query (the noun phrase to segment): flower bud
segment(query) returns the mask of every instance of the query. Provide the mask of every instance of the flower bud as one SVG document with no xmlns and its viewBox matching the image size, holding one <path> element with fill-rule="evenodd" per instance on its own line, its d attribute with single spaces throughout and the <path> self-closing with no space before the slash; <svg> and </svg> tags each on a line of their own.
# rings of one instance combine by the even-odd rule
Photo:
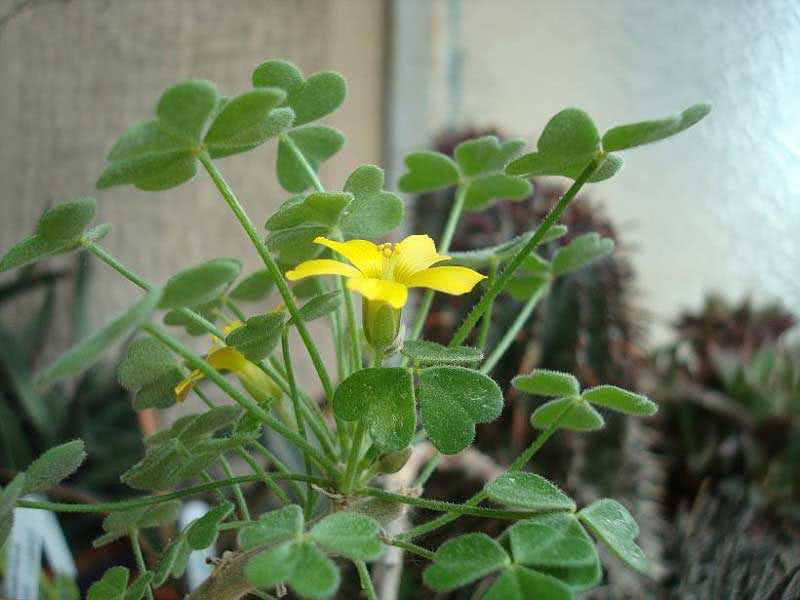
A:
<svg viewBox="0 0 800 600">
<path fill-rule="evenodd" d="M 363 325 L 366 339 L 376 352 L 382 352 L 392 345 L 398 334 L 400 326 L 401 310 L 393 307 L 385 302 L 368 300 L 363 301 Z"/>
<path fill-rule="evenodd" d="M 386 453 L 381 456 L 377 464 L 377 472 L 384 474 L 390 474 L 395 473 L 401 469 L 407 462 L 412 452 L 412 448 L 410 446 L 400 450 Z"/>
<path fill-rule="evenodd" d="M 236 374 L 243 386 L 252 397 L 260 404 L 264 406 L 270 406 L 274 401 L 279 400 L 282 396 L 282 391 L 272 379 L 269 375 L 268 375 L 255 364 L 247 360 L 246 363 L 238 370 Z"/>
</svg>

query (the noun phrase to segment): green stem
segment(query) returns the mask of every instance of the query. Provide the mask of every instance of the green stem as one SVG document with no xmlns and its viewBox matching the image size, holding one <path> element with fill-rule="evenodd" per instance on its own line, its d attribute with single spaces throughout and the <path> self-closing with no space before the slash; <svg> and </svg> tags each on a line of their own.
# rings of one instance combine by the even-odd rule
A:
<svg viewBox="0 0 800 600">
<path fill-rule="evenodd" d="M 496 296 L 506 287 L 514 273 L 544 237 L 549 230 L 556 222 L 597 168 L 598 164 L 598 158 L 590 162 L 559 201 L 550 211 L 530 239 L 507 264 L 505 268 L 486 291 L 478 303 L 474 306 L 449 343 L 451 348 L 462 344 Z"/>
<path fill-rule="evenodd" d="M 142 577 L 146 574 L 147 570 L 138 537 L 139 533 L 137 529 L 129 529 L 129 535 L 139 574 L 139 577 Z M 153 600 L 153 592 L 149 583 L 145 588 L 145 594 L 148 600 Z"/>
<path fill-rule="evenodd" d="M 481 350 L 484 349 L 490 332 L 494 303 L 494 297 L 490 303 L 485 313 L 482 318 L 477 347 Z M 490 287 L 496 277 L 498 268 L 498 260 L 492 259 L 490 266 L 490 271 L 487 278 L 487 285 Z"/>
<path fill-rule="evenodd" d="M 337 474 L 338 470 L 331 460 L 312 446 L 298 434 L 281 423 L 267 412 L 253 400 L 245 396 L 230 384 L 218 371 L 176 339 L 159 327 L 149 323 L 142 326 L 142 329 L 161 341 L 185 360 L 189 366 L 202 372 L 205 376 L 219 387 L 244 409 L 258 418 L 269 427 L 285 437 L 307 453 L 324 469 L 331 475 Z"/>
<path fill-rule="evenodd" d="M 287 331 L 284 329 L 281 339 L 283 358 L 290 390 L 290 398 L 293 404 L 296 425 L 299 433 L 307 440 L 307 436 L 303 416 L 300 407 L 300 401 L 298 395 L 291 359 Z M 309 521 L 312 512 L 315 498 L 311 484 L 308 484 L 306 489 L 304 511 L 306 521 Z M 311 473 L 311 465 L 310 458 L 304 454 L 304 460 L 306 472 L 309 476 Z"/>
<path fill-rule="evenodd" d="M 363 362 L 360 339 L 357 324 L 353 300 L 351 292 L 347 287 L 343 277 L 341 281 L 344 297 L 348 323 L 348 331 L 350 339 L 352 364 L 351 371 L 354 372 L 362 369 Z"/>
<path fill-rule="evenodd" d="M 445 254 L 449 249 L 453 239 L 457 225 L 462 213 L 466 196 L 467 185 L 460 185 L 456 191 L 455 198 L 440 238 L 437 250 L 440 254 Z M 423 296 L 417 311 L 416 317 L 409 333 L 406 339 L 413 340 L 417 339 L 421 333 L 426 319 L 432 303 L 434 292 L 433 290 L 427 290 Z"/>
<path fill-rule="evenodd" d="M 207 153 L 202 153 L 198 157 L 250 239 L 276 285 L 314 365 L 326 395 L 330 401 L 333 394 L 333 389 L 330 378 L 324 364 L 303 320 L 300 315 L 292 294 L 277 264 L 249 218 L 225 179 L 213 163 Z"/>
<path fill-rule="evenodd" d="M 288 134 L 281 134 L 280 141 L 286 145 L 294 154 L 298 161 L 306 172 L 312 185 L 317 192 L 324 192 L 324 188 L 315 171 L 293 139 Z"/>
<path fill-rule="evenodd" d="M 549 288 L 548 284 L 542 284 L 531 296 L 525 303 L 515 319 L 491 353 L 486 359 L 480 370 L 481 373 L 488 374 L 505 354 L 511 344 L 527 321 L 540 300 L 545 295 Z"/>
<path fill-rule="evenodd" d="M 394 546 L 402 549 L 412 554 L 431 560 L 435 560 L 435 553 L 419 545 L 397 539 L 396 538 L 382 537 L 381 540 L 384 544 Z"/>
<path fill-rule="evenodd" d="M 365 562 L 357 559 L 354 563 L 358 572 L 362 589 L 366 594 L 368 600 L 377 600 L 377 596 Z"/>
<path fill-rule="evenodd" d="M 424 468 L 415 482 L 413 487 L 423 488 L 437 467 L 442 457 L 441 453 L 435 449 L 433 454 Z"/>
<path fill-rule="evenodd" d="M 569 403 L 543 432 L 538 435 L 536 439 L 512 464 L 506 471 L 518 471 L 526 465 L 548 440 L 558 428 L 575 404 Z M 427 522 L 399 535 L 398 538 L 402 540 L 410 540 L 433 531 L 457 519 L 461 515 L 457 513 L 449 513 Z M 481 490 L 464 503 L 464 507 L 475 507 L 488 497 L 485 491 Z"/>
<path fill-rule="evenodd" d="M 223 304 L 229 308 L 235 315 L 240 321 L 244 322 L 247 320 L 247 316 L 234 301 L 227 297 L 223 297 Z"/>
<path fill-rule="evenodd" d="M 357 422 L 351 445 L 350 452 L 348 460 L 341 490 L 343 494 L 348 494 L 352 488 L 353 483 L 356 476 L 357 466 L 359 459 L 361 447 L 366 431 L 366 426 L 363 420 Z"/>
<path fill-rule="evenodd" d="M 284 474 L 289 473 L 287 466 L 273 453 L 257 441 L 251 441 L 250 444 L 254 449 L 265 457 L 279 472 Z M 291 483 L 299 497 L 303 497 L 303 491 L 297 481 L 291 481 Z"/>
<path fill-rule="evenodd" d="M 126 501 L 88 504 L 76 503 L 60 503 L 45 501 L 18 500 L 16 507 L 37 509 L 68 513 L 107 513 L 154 505 L 189 496 L 196 495 L 239 484 L 257 482 L 262 481 L 258 475 L 248 475 L 226 480 L 214 481 L 163 495 L 151 496 Z M 295 481 L 310 482 L 325 487 L 331 485 L 331 480 L 294 473 L 275 473 L 271 475 L 277 481 Z"/>
<path fill-rule="evenodd" d="M 116 258 L 101 247 L 93 243 L 85 245 L 87 250 L 127 279 L 139 287 L 145 290 L 150 290 L 155 286 L 134 271 L 121 264 Z M 225 334 L 212 323 L 190 309 L 185 308 L 181 308 L 177 311 L 195 324 L 221 339 L 225 339 Z"/>
</svg>

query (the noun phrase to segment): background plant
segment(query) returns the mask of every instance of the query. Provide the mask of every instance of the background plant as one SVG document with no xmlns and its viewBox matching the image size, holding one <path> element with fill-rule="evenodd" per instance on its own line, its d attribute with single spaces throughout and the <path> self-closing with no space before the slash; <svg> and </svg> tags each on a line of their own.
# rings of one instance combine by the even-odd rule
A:
<svg viewBox="0 0 800 600">
<path fill-rule="evenodd" d="M 201 167 L 209 175 L 265 266 L 240 280 L 241 262 L 225 256 L 185 270 L 158 286 L 126 267 L 99 244 L 111 228 L 103 224 L 90 229 L 97 203 L 90 197 L 60 204 L 42 216 L 33 235 L 12 247 L 0 261 L 0 271 L 84 248 L 144 291 L 129 309 L 83 340 L 36 376 L 37 385 L 46 387 L 95 365 L 109 346 L 135 329 L 146 335 L 133 343 L 118 373 L 138 409 L 167 409 L 189 388 L 209 409 L 180 419 L 169 428 L 147 439 L 146 455 L 121 476 L 129 488 L 156 493 L 125 501 L 92 505 L 28 501 L 23 494 L 49 489 L 76 470 L 85 456 L 83 442 L 75 441 L 49 450 L 5 486 L 0 507 L 3 537 L 8 534 L 14 505 L 71 512 L 109 512 L 98 546 L 127 536 L 137 561 L 138 575 L 131 585 L 126 567 L 111 568 L 89 592 L 90 599 L 152 597 L 153 590 L 183 572 L 189 550 L 210 547 L 222 531 L 237 531 L 238 551 L 225 555 L 210 579 L 190 594 L 189 598 L 234 598 L 287 586 L 301 597 L 330 597 L 341 584 L 341 562 L 351 562 L 366 596 L 376 597 L 367 564 L 393 546 L 432 561 L 423 578 L 430 589 L 444 591 L 491 577 L 480 585 L 486 598 L 566 598 L 597 585 L 601 578 L 598 543 L 634 570 L 646 571 L 649 563 L 636 542 L 638 527 L 625 507 L 609 497 L 581 506 L 546 479 L 524 468 L 557 430 L 595 431 L 606 423 L 598 408 L 636 416 L 653 415 L 657 406 L 643 396 L 612 385 L 583 386 L 569 373 L 537 369 L 513 379 L 512 386 L 523 393 L 550 399 L 533 410 L 530 423 L 541 432 L 501 475 L 464 503 L 423 498 L 420 491 L 442 454 L 456 454 L 473 444 L 476 424 L 496 420 L 503 408 L 503 392 L 487 374 L 525 323 L 515 322 L 491 348 L 481 321 L 489 322 L 496 299 L 506 292 L 524 300 L 524 311 L 533 308 L 559 278 L 613 251 L 613 242 L 593 232 L 580 235 L 545 259 L 535 250 L 566 233 L 557 222 L 584 184 L 612 178 L 623 165 L 619 152 L 677 134 L 709 114 L 708 105 L 696 105 L 674 117 L 614 127 L 601 136 L 588 114 L 576 108 L 561 111 L 545 126 L 534 151 L 519 156 L 525 143 L 486 136 L 459 144 L 453 159 L 437 152 L 410 153 L 398 187 L 408 193 L 455 187 L 457 192 L 436 248 L 447 254 L 463 210 L 482 210 L 500 198 L 523 198 L 531 192 L 530 176 L 559 174 L 574 182 L 537 226 L 497 245 L 452 255 L 450 263 L 486 273 L 485 290 L 445 345 L 418 339 L 434 293 L 425 291 L 415 319 L 406 332 L 397 332 L 398 315 L 390 310 L 366 311 L 364 345 L 348 283 L 316 283 L 318 293 L 291 289 L 283 272 L 324 252 L 314 239 L 347 240 L 386 236 L 402 222 L 402 202 L 385 188 L 381 169 L 369 165 L 357 169 L 339 191 L 326 191 L 316 174 L 320 164 L 342 148 L 343 134 L 316 121 L 334 111 L 345 98 L 345 82 L 337 73 L 318 73 L 307 78 L 286 61 L 268 61 L 255 69 L 252 90 L 226 98 L 209 81 L 189 80 L 167 89 L 158 101 L 155 118 L 130 127 L 113 146 L 97 187 L 130 184 L 144 191 L 169 189 L 193 178 Z M 277 178 L 292 197 L 266 220 L 266 239 L 249 217 L 218 167 L 218 159 L 254 149 L 271 138 L 278 138 Z M 158 561 L 147 563 L 141 548 L 148 529 L 174 521 L 180 498 L 209 491 L 218 495 L 215 507 L 164 544 Z M 414 541 L 463 515 L 514 522 L 495 539 L 477 532 L 455 537 L 432 551 Z M 397 494 L 371 484 L 378 474 L 398 469 L 426 436 L 437 450 L 413 488 Z M 293 372 L 298 352 L 290 347 L 288 333 L 295 328 L 325 392 L 321 406 L 300 388 Z M 262 428 L 284 437 L 303 454 L 302 473 L 291 470 L 260 442 Z M 337 350 L 335 365 L 325 365 L 306 325 L 309 320 L 327 318 Z M 210 336 L 208 356 L 199 356 L 151 316 L 164 310 L 164 323 Z M 270 490 L 281 508 L 253 515 L 240 487 L 251 482 Z M 388 534 L 390 524 L 411 505 L 443 513 L 406 531 Z M 238 302 L 261 299 L 274 285 L 284 305 L 248 316 Z M 218 404 L 202 390 L 206 382 L 220 389 L 234 403 Z M 250 466 L 253 474 L 235 477 L 228 460 L 236 455 Z"/>
</svg>

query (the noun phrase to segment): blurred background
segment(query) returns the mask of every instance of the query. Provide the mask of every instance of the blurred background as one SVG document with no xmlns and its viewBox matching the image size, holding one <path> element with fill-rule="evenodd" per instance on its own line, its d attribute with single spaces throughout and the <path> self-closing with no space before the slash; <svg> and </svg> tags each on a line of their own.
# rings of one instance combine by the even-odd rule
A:
<svg viewBox="0 0 800 600">
<path fill-rule="evenodd" d="M 328 121 L 349 137 L 343 150 L 323 166 L 321 179 L 334 189 L 360 164 L 385 164 L 389 184 L 397 181 L 405 153 L 433 147 L 449 153 L 458 141 L 483 133 L 534 141 L 549 118 L 566 105 L 584 108 L 603 131 L 613 125 L 671 114 L 700 100 L 713 103 L 713 114 L 685 135 L 626 154 L 626 167 L 610 181 L 587 187 L 566 222 L 572 235 L 595 230 L 618 241 L 614 256 L 563 280 L 537 310 L 493 375 L 504 385 L 514 374 L 539 366 L 576 371 L 586 384 L 609 382 L 645 391 L 665 405 L 660 417 L 644 424 L 612 421 L 614 438 L 565 436 L 542 457 L 538 470 L 582 492 L 584 501 L 611 493 L 622 496 L 643 527 L 643 544 L 655 561 L 654 576 L 646 582 L 612 569 L 600 598 L 650 597 L 658 593 L 682 597 L 762 598 L 792 580 L 790 555 L 798 556 L 800 369 L 794 328 L 800 305 L 800 118 L 800 4 L 789 0 L 635 0 L 225 0 L 0 0 L 0 128 L 5 142 L 0 145 L 0 252 L 31 231 L 42 210 L 65 199 L 95 194 L 101 221 L 115 225 L 104 245 L 124 263 L 159 283 L 181 269 L 218 256 L 240 256 L 247 272 L 258 267 L 257 256 L 206 176 L 167 192 L 144 193 L 127 186 L 95 192 L 105 152 L 128 124 L 149 117 L 160 91 L 179 78 L 208 78 L 229 94 L 249 88 L 251 68 L 269 58 L 289 58 L 307 74 L 329 69 L 341 72 L 348 81 L 348 100 Z M 87 418 L 126 393 L 116 386 L 112 369 L 99 370 L 43 401 L 25 384 L 27 374 L 129 303 L 133 287 L 103 266 L 68 257 L 27 271 L 0 275 L 0 426 L 3 468 L 14 470 L 54 442 L 79 435 L 96 439 L 99 458 L 109 435 L 131 434 L 112 464 L 99 459 L 84 485 L 109 498 L 118 493 L 116 475 L 141 453 L 136 415 L 121 401 L 88 429 Z M 531 199 L 503 203 L 466 219 L 455 238 L 456 250 L 497 243 L 541 216 L 566 185 L 562 178 L 541 178 Z M 288 198 L 274 179 L 274 143 L 260 150 L 224 160 L 220 166 L 257 224 Z M 502 421 L 479 433 L 480 449 L 501 465 L 528 441 L 529 399 L 511 397 Z M 406 199 L 414 230 L 437 236 L 448 198 L 443 194 Z M 434 340 L 460 318 L 462 304 L 437 303 L 426 326 Z M 465 497 L 483 482 L 444 475 L 429 493 Z M 511 297 L 496 314 L 497 332 L 508 326 L 519 307 Z M 412 590 L 420 570 L 412 562 L 404 583 Z M 301 374 L 311 388 L 315 380 L 307 365 Z M 52 408 L 48 415 L 34 414 L 42 401 Z"/>
</svg>

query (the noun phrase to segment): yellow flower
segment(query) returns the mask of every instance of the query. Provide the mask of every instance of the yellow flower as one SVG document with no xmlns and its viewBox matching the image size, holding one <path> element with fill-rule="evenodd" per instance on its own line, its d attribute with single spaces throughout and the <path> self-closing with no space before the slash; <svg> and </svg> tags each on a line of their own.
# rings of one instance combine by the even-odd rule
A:
<svg viewBox="0 0 800 600">
<path fill-rule="evenodd" d="M 317 259 L 304 262 L 285 274 L 288 280 L 293 281 L 316 275 L 340 275 L 348 278 L 347 287 L 359 293 L 368 300 L 387 303 L 394 309 L 401 309 L 407 301 L 408 289 L 420 287 L 455 295 L 467 293 L 485 276 L 469 268 L 458 266 L 431 266 L 451 258 L 437 253 L 433 240 L 428 235 L 413 235 L 396 244 L 387 243 L 378 245 L 366 240 L 355 240 L 339 242 L 320 237 L 315 238 L 314 242 L 330 248 L 348 260 L 351 264 L 329 259 Z"/>
<path fill-rule="evenodd" d="M 264 404 L 268 404 L 282 396 L 282 392 L 275 382 L 254 363 L 246 359 L 244 355 L 234 348 L 223 345 L 222 341 L 215 337 L 214 342 L 206 360 L 215 370 L 234 372 L 244 387 L 257 402 Z M 184 401 L 195 385 L 206 376 L 200 371 L 195 369 L 179 383 L 174 390 L 178 401 Z M 234 321 L 222 329 L 226 334 L 243 325 L 241 321 Z"/>
</svg>

